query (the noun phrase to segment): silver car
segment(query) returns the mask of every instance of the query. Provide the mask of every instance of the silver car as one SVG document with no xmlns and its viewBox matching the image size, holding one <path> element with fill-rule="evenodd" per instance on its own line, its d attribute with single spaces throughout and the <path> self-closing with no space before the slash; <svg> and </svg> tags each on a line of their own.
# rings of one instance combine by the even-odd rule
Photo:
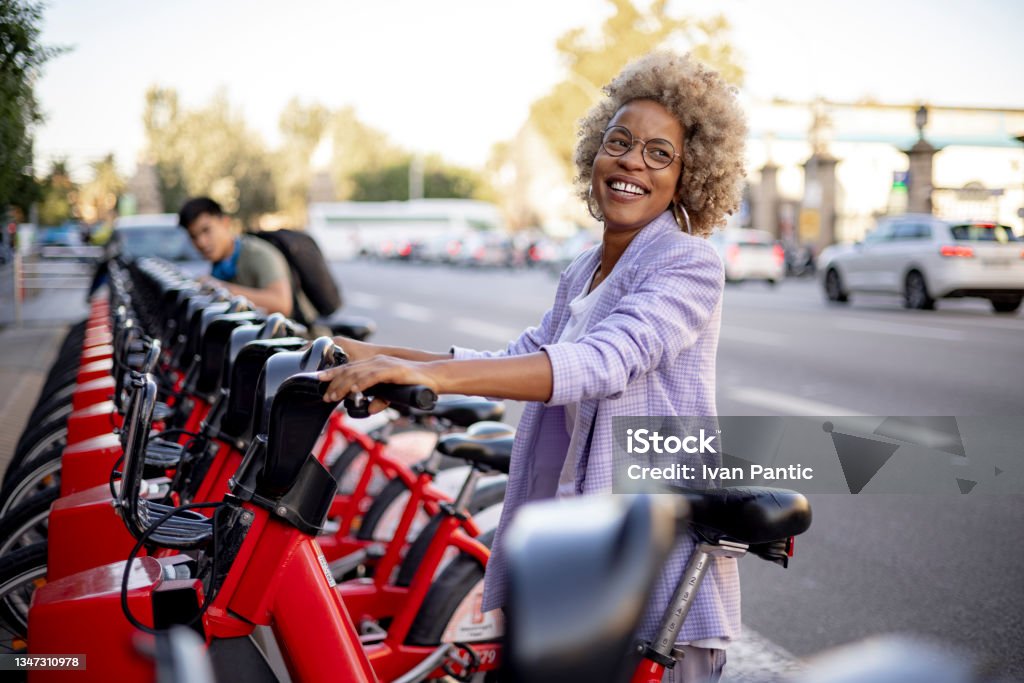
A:
<svg viewBox="0 0 1024 683">
<path fill-rule="evenodd" d="M 727 228 L 713 233 L 709 239 L 710 243 L 714 246 L 724 264 L 726 282 L 739 282 L 747 280 L 763 280 L 773 286 L 785 276 L 785 260 L 783 248 L 771 233 L 763 230 L 744 228 Z"/>
<path fill-rule="evenodd" d="M 876 229 L 855 245 L 839 245 L 828 247 L 819 255 L 818 268 L 826 296 L 831 302 L 846 303 L 853 292 L 889 293 L 902 295 L 905 307 L 919 309 L 933 309 L 938 298 L 979 297 L 988 299 L 996 313 L 1013 313 L 1019 308 L 1024 297 L 1024 241 L 1007 226 L 985 221 L 945 221 L 926 214 L 907 214 L 880 219 Z"/>
</svg>

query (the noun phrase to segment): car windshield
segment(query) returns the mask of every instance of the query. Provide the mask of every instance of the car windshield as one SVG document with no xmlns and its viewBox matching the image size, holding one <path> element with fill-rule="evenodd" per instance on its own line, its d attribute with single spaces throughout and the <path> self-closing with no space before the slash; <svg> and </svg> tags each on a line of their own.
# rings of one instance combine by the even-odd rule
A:
<svg viewBox="0 0 1024 683">
<path fill-rule="evenodd" d="M 961 241 L 988 242 L 997 242 L 1001 243 L 1023 241 L 1015 235 L 1010 227 L 991 223 L 973 223 L 953 226 L 951 229 L 954 239 Z"/>
<path fill-rule="evenodd" d="M 118 230 L 118 238 L 124 253 L 135 258 L 144 257 L 157 257 L 172 261 L 197 261 L 203 259 L 193 245 L 186 232 L 179 227 L 157 226 L 149 226 Z"/>
</svg>

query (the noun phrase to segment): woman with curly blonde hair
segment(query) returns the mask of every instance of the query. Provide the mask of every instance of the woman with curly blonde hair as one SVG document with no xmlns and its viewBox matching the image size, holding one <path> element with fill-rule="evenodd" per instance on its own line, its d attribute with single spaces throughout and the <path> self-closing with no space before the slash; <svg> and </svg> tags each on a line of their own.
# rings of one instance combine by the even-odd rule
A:
<svg viewBox="0 0 1024 683">
<path fill-rule="evenodd" d="M 715 416 L 715 367 L 724 279 L 722 262 L 705 239 L 738 205 L 743 175 L 744 118 L 733 91 L 717 74 L 686 56 L 656 51 L 627 66 L 605 89 L 606 97 L 583 118 L 575 157 L 580 195 L 604 227 L 602 243 L 576 258 L 561 275 L 553 306 L 536 325 L 500 351 L 486 352 L 453 347 L 447 355 L 336 339 L 353 362 L 322 373 L 330 401 L 382 382 L 429 385 L 439 393 L 475 394 L 529 401 L 516 434 L 504 507 L 486 572 L 484 610 L 502 607 L 506 600 L 507 570 L 503 539 L 509 521 L 524 503 L 544 498 L 611 492 L 613 477 L 613 419 L 625 416 Z M 678 637 L 686 657 L 667 675 L 678 681 L 717 680 L 725 661 L 724 646 L 739 634 L 739 584 L 735 560 L 716 557 Z M 652 635 L 695 544 L 691 539 L 677 547 L 657 584 L 641 628 L 641 638 Z"/>
</svg>

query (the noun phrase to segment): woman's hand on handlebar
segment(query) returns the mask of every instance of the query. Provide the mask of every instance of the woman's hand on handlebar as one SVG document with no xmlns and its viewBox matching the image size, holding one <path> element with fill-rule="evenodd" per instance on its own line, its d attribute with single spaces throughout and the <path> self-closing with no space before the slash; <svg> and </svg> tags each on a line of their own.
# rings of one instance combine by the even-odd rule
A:
<svg viewBox="0 0 1024 683">
<path fill-rule="evenodd" d="M 378 384 L 387 383 L 406 385 L 422 385 L 439 392 L 438 380 L 435 376 L 429 363 L 410 361 L 389 356 L 379 355 L 366 360 L 357 361 L 319 372 L 318 379 L 329 384 L 324 394 L 324 400 L 328 402 L 338 401 L 348 396 L 358 394 Z M 370 406 L 370 413 L 377 412 L 388 406 L 386 402 L 376 398 Z M 367 343 L 362 346 L 372 346 Z"/>
</svg>

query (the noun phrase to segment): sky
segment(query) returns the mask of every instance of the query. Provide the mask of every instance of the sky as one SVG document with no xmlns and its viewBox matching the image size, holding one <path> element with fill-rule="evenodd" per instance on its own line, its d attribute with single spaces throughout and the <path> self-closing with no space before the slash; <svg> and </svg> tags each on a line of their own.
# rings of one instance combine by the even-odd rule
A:
<svg viewBox="0 0 1024 683">
<path fill-rule="evenodd" d="M 555 49 L 556 38 L 573 27 L 598 28 L 613 10 L 606 0 L 295 0 L 290 3 L 266 0 L 232 0 L 141 3 L 134 0 L 50 0 L 44 15 L 42 42 L 72 48 L 49 63 L 36 87 L 46 119 L 36 135 L 37 164 L 45 171 L 51 158 L 69 156 L 74 176 L 87 175 L 88 162 L 113 151 L 121 169 L 129 173 L 144 145 L 142 115 L 145 89 L 155 84 L 177 88 L 185 107 L 203 106 L 220 88 L 272 148 L 278 143 L 277 118 L 291 97 L 332 107 L 354 106 L 360 118 L 410 150 L 440 154 L 453 163 L 482 166 L 494 143 L 512 138 L 527 117 L 530 104 L 566 74 Z M 1015 0 L 723 0 L 716 3 L 676 0 L 669 5 L 675 14 L 705 16 L 714 9 L 725 14 L 733 24 L 732 39 L 747 72 L 744 93 L 748 98 L 807 100 L 819 95 L 839 102 L 870 97 L 883 102 L 1024 108 L 1024 47 L 1020 41 L 1024 4 Z"/>
</svg>

